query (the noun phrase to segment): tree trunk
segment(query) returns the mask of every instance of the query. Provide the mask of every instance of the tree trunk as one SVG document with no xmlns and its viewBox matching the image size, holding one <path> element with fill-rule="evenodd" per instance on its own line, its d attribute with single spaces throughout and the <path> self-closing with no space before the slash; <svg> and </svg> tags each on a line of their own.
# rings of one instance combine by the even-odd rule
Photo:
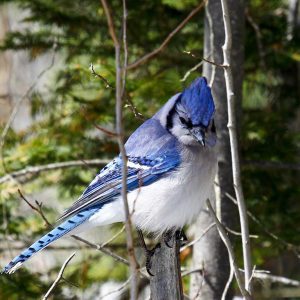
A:
<svg viewBox="0 0 300 300">
<path fill-rule="evenodd" d="M 216 106 L 215 121 L 217 130 L 218 140 L 217 148 L 218 154 L 218 169 L 216 177 L 215 196 L 215 207 L 218 217 L 221 218 L 223 224 L 231 228 L 236 224 L 237 218 L 237 207 L 226 197 L 226 193 L 234 195 L 232 176 L 229 136 L 227 126 L 227 113 L 226 90 L 223 69 L 220 67 L 215 67 L 205 62 L 203 71 L 203 75 L 208 78 L 208 82 L 212 82 L 212 92 Z M 190 295 L 192 299 L 203 299 L 207 300 L 214 299 L 220 299 L 229 276 L 230 268 L 228 254 L 215 226 L 194 246 L 193 253 L 193 268 L 203 268 L 202 274 L 198 273 L 192 274 L 191 283 Z M 234 84 L 237 106 L 237 120 L 240 125 L 244 51 L 243 47 L 244 21 L 244 1 L 238 1 L 230 0 L 228 4 L 231 15 L 231 22 L 233 39 L 232 56 L 232 68 L 234 79 Z M 219 0 L 210 0 L 206 8 L 205 25 L 204 50 L 204 57 L 219 64 L 223 62 L 222 46 L 224 42 L 224 28 L 222 14 L 221 4 Z M 196 223 L 196 236 L 198 235 L 213 222 L 208 213 L 204 210 L 200 215 Z M 227 298 L 231 297 L 229 293 Z"/>
<path fill-rule="evenodd" d="M 183 299 L 183 295 L 181 278 L 180 261 L 179 259 L 180 241 L 176 238 L 174 234 L 171 239 L 167 244 L 172 246 L 171 248 L 165 244 L 163 240 L 161 243 L 161 246 L 156 248 L 154 254 L 152 258 L 152 263 L 151 272 L 155 275 L 150 278 L 151 300 L 167 300 L 165 299 L 179 300 Z"/>
</svg>

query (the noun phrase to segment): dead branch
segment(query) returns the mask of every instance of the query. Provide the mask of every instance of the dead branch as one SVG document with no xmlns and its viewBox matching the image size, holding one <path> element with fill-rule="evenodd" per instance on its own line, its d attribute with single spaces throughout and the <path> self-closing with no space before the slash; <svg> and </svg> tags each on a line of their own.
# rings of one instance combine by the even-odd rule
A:
<svg viewBox="0 0 300 300">
<path fill-rule="evenodd" d="M 151 59 L 152 59 L 163 50 L 177 33 L 183 29 L 186 24 L 202 9 L 207 1 L 208 0 L 203 0 L 197 7 L 193 9 L 185 19 L 167 36 L 160 46 L 151 52 L 145 55 L 139 59 L 132 63 L 128 65 L 127 69 L 130 70 L 134 69 L 145 63 Z"/>
<path fill-rule="evenodd" d="M 265 225 L 248 210 L 247 211 L 247 215 L 257 224 L 261 227 L 265 234 L 266 234 L 281 244 L 286 247 L 286 249 L 293 251 L 297 258 L 300 259 L 300 246 L 287 242 L 273 233 L 269 230 L 267 229 Z M 233 196 L 228 193 L 225 193 L 226 197 L 232 201 L 233 203 L 237 205 L 237 201 Z M 217 184 L 216 181 L 215 184 Z"/>
<path fill-rule="evenodd" d="M 226 86 L 228 111 L 228 124 L 227 126 L 229 131 L 232 165 L 233 179 L 234 187 L 238 204 L 239 215 L 241 227 L 242 238 L 243 258 L 245 273 L 245 289 L 251 294 L 251 284 L 250 279 L 252 270 L 250 242 L 248 221 L 246 208 L 241 180 L 240 164 L 239 157 L 238 143 L 236 125 L 235 101 L 232 72 L 231 67 L 231 54 L 232 40 L 231 25 L 228 7 L 226 0 L 221 0 L 221 3 L 223 15 L 223 19 L 225 34 L 225 41 L 223 46 L 224 68 L 224 74 Z"/>
<path fill-rule="evenodd" d="M 114 89 L 112 85 L 110 84 L 106 78 L 99 74 L 100 73 L 95 72 L 93 64 L 91 62 L 90 66 L 90 70 L 93 76 L 94 76 L 100 79 L 105 83 L 105 87 L 108 88 Z"/>
<path fill-rule="evenodd" d="M 184 251 L 184 250 L 200 241 L 200 240 L 209 230 L 215 226 L 215 224 L 213 223 L 211 224 L 205 229 L 203 231 L 200 236 L 196 238 L 192 241 L 185 245 L 186 246 L 181 247 L 180 252 Z"/>
<path fill-rule="evenodd" d="M 132 300 L 137 299 L 138 289 L 138 274 L 139 266 L 135 256 L 134 247 L 132 227 L 127 197 L 127 160 L 126 151 L 124 145 L 123 107 L 123 103 L 126 87 L 126 74 L 127 60 L 128 52 L 127 54 L 126 26 L 127 13 L 126 2 L 127 1 L 123 0 L 123 19 L 122 23 L 123 35 L 124 61 L 124 65 L 121 67 L 121 47 L 116 35 L 111 13 L 106 0 L 101 0 L 107 20 L 109 31 L 114 44 L 115 50 L 116 85 L 116 131 L 118 134 L 118 144 L 123 164 L 122 165 L 122 190 L 121 192 L 123 201 L 126 220 L 125 221 L 126 237 L 128 254 L 131 272 L 131 291 L 130 296 Z"/>
<path fill-rule="evenodd" d="M 241 275 L 238 266 L 237 266 L 234 252 L 233 248 L 227 234 L 226 230 L 217 217 L 213 209 L 209 200 L 207 198 L 206 203 L 209 211 L 216 225 L 220 235 L 228 251 L 229 256 L 230 258 L 231 264 L 233 268 L 238 285 L 242 295 L 243 295 L 244 299 L 249 300 L 251 300 L 251 296 L 245 288 L 243 284 L 242 276 Z"/>
<path fill-rule="evenodd" d="M 84 165 L 93 166 L 101 166 L 105 165 L 111 161 L 107 159 L 93 159 L 91 160 L 85 160 L 71 161 L 54 163 L 43 165 L 33 166 L 29 166 L 21 170 L 9 173 L 2 177 L 0 177 L 0 184 L 2 184 L 12 179 L 16 179 L 21 177 L 25 177 L 29 175 L 33 176 L 38 174 L 41 172 L 60 169 L 75 167 L 84 166 Z"/>
<path fill-rule="evenodd" d="M 57 277 L 47 292 L 43 298 L 43 300 L 49 299 L 48 298 L 61 279 L 63 275 L 64 271 L 68 264 L 75 255 L 75 252 L 69 256 L 62 266 L 59 272 Z"/>
<path fill-rule="evenodd" d="M 45 223 L 47 227 L 52 228 L 54 228 L 53 227 L 49 221 L 48 221 L 43 212 L 42 207 L 42 201 L 41 203 L 36 200 L 35 202 L 37 206 L 38 207 L 33 206 L 25 197 L 22 193 L 20 189 L 18 189 L 18 192 L 20 196 L 30 207 L 32 209 L 38 213 L 41 216 Z"/>
</svg>

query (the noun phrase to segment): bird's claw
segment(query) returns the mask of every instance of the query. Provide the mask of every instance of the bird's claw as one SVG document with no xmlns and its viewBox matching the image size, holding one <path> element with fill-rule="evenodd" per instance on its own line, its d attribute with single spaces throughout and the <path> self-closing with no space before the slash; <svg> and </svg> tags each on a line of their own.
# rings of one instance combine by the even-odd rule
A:
<svg viewBox="0 0 300 300">
<path fill-rule="evenodd" d="M 183 229 L 181 230 L 176 231 L 176 239 L 180 241 L 181 242 L 181 246 L 183 246 L 187 244 L 188 240 L 188 239 Z"/>
<path fill-rule="evenodd" d="M 171 246 L 169 243 L 171 240 L 174 233 L 173 231 L 167 231 L 164 235 L 163 239 L 165 244 L 168 248 L 172 248 L 172 244 Z"/>
<path fill-rule="evenodd" d="M 161 246 L 159 242 L 154 248 L 150 250 L 148 248 L 146 251 L 146 261 L 145 265 L 147 272 L 150 276 L 154 276 L 154 275 L 151 271 L 152 266 L 152 262 L 151 260 L 153 256 L 155 253 L 156 249 L 160 248 Z"/>
</svg>

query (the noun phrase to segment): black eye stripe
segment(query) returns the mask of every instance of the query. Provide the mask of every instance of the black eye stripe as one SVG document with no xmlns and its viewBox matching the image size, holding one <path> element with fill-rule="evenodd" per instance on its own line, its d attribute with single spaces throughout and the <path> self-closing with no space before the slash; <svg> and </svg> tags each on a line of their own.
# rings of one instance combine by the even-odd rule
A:
<svg viewBox="0 0 300 300">
<path fill-rule="evenodd" d="M 192 128 L 193 126 L 192 122 L 190 121 L 192 120 L 187 119 L 189 120 L 184 119 L 186 118 L 180 117 L 179 118 L 182 123 L 183 124 L 187 126 L 188 128 Z"/>
</svg>

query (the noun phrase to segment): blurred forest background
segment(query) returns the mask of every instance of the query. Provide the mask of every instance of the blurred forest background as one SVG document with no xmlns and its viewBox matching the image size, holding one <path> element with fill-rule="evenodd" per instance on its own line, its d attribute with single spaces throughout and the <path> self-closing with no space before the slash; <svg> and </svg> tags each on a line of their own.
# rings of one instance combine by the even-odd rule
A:
<svg viewBox="0 0 300 300">
<path fill-rule="evenodd" d="M 78 197 L 103 164 L 118 153 L 118 146 L 110 132 L 114 127 L 115 115 L 114 84 L 115 80 L 114 49 L 100 1 L 88 0 L 16 0 L 2 1 L 0 8 L 0 127 L 1 132 L 0 203 L 0 256 L 1 268 L 22 249 L 43 234 L 47 225 L 40 215 L 25 203 L 18 191 L 33 205 L 39 208 L 35 201 L 42 202 L 42 211 L 52 224 L 66 207 Z M 268 270 L 275 275 L 300 280 L 300 206 L 299 202 L 300 190 L 300 47 L 300 24 L 299 1 L 276 0 L 268 1 L 254 0 L 246 2 L 244 47 L 245 55 L 242 107 L 239 120 L 243 183 L 248 209 L 256 219 L 250 218 L 250 233 L 257 236 L 252 240 L 253 263 L 258 270 Z M 63 239 L 35 257 L 13 276 L 0 276 L 0 299 L 38 299 L 45 293 L 55 278 L 62 264 L 71 252 L 78 249 L 76 256 L 65 271 L 64 279 L 54 291 L 54 299 L 99 299 L 112 289 L 121 286 L 128 277 L 128 267 L 79 242 Z M 164 50 L 152 60 L 127 73 L 127 102 L 124 109 L 126 134 L 130 133 L 173 95 L 180 91 L 202 72 L 200 66 L 185 78 L 186 72 L 201 62 L 203 56 L 204 16 L 203 10 L 193 18 L 170 42 Z M 199 2 L 195 0 L 166 0 L 140 1 L 130 0 L 128 4 L 128 33 L 129 61 L 132 62 L 159 46 L 164 39 Z M 292 282 L 295 287 L 264 280 L 258 283 L 257 290 L 267 291 L 270 300 L 283 297 L 272 294 L 272 288 L 292 299 L 300 299 L 299 282 Z M 102 243 L 119 231 L 122 225 L 91 232 L 85 237 L 95 243 Z M 107 246 L 121 256 L 127 256 L 123 233 Z M 122 9 L 121 1 L 110 1 L 117 29 L 121 27 Z M 187 249 L 181 256 L 183 266 L 189 268 L 191 260 L 191 249 Z M 241 263 L 240 239 L 236 238 L 236 253 Z M 126 299 L 126 291 L 122 296 L 110 295 L 104 299 Z M 95 72 L 104 77 L 107 82 L 92 74 L 90 67 L 92 62 Z M 189 276 L 184 278 L 184 290 L 188 294 Z M 28 166 L 44 166 L 39 170 L 29 171 Z M 64 165 L 47 165 L 71 161 L 77 162 Z M 24 174 L 12 174 L 25 169 Z M 144 254 L 139 250 L 140 260 Z"/>
</svg>

